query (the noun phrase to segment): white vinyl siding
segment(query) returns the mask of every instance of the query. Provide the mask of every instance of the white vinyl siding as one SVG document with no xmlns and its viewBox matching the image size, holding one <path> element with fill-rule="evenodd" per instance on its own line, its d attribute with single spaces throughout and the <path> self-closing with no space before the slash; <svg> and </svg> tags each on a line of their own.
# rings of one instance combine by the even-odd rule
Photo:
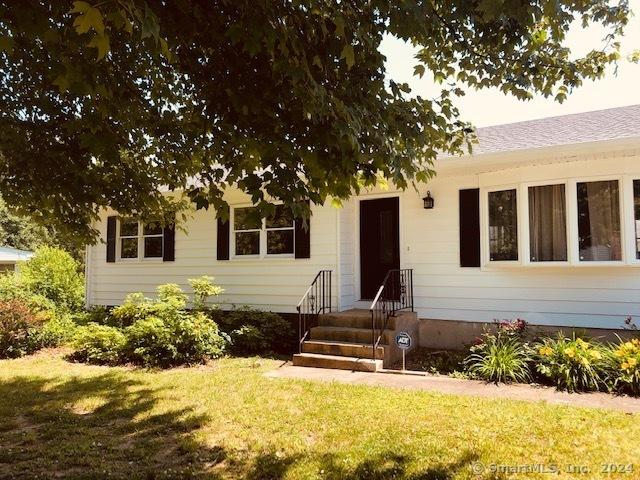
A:
<svg viewBox="0 0 640 480">
<path fill-rule="evenodd" d="M 176 283 L 190 293 L 188 279 L 204 275 L 215 276 L 215 283 L 222 286 L 225 291 L 218 299 L 224 308 L 244 305 L 273 311 L 294 313 L 297 302 L 320 269 L 334 269 L 334 303 L 337 283 L 335 275 L 337 250 L 335 228 L 338 209 L 314 206 L 311 227 L 311 259 L 296 259 L 292 257 L 271 257 L 221 261 L 216 260 L 217 222 L 215 212 L 202 210 L 195 212 L 185 226 L 187 231 L 177 228 L 175 234 L 175 262 L 106 262 L 106 245 L 102 243 L 90 247 L 87 286 L 89 304 L 110 305 L 119 305 L 128 293 L 142 291 L 146 296 L 154 297 L 159 283 Z M 106 218 L 115 212 L 104 212 L 97 226 L 102 238 L 106 238 Z M 231 206 L 245 204 L 247 198 L 237 193 L 230 198 Z"/>
<path fill-rule="evenodd" d="M 605 153 L 530 160 L 524 166 L 518 153 L 511 153 L 512 164 L 502 157 L 500 168 L 486 168 L 490 160 L 473 159 L 463 168 L 447 170 L 446 165 L 438 170 L 438 176 L 426 185 L 400 193 L 400 268 L 413 268 L 415 303 L 419 318 L 481 322 L 519 317 L 533 324 L 611 328 L 621 328 L 627 315 L 640 316 L 640 260 L 636 260 L 636 235 L 633 206 L 633 180 L 640 179 L 640 151 L 610 152 Z M 357 199 L 352 199 L 340 210 L 329 205 L 313 207 L 311 235 L 311 259 L 261 258 L 224 261 L 216 261 L 216 222 L 214 212 L 197 211 L 186 226 L 189 234 L 176 229 L 176 260 L 168 263 L 105 263 L 105 244 L 90 247 L 88 288 L 90 304 L 119 304 L 128 292 L 140 290 L 152 296 L 158 283 L 176 282 L 188 290 L 187 279 L 210 274 L 226 291 L 220 296 L 225 305 L 247 305 L 279 312 L 295 312 L 295 306 L 309 283 L 320 269 L 333 269 L 334 307 L 351 308 L 359 298 L 359 268 Z M 621 237 L 624 262 L 578 262 L 578 227 L 575 201 L 567 201 L 568 256 L 575 263 L 556 265 L 551 262 L 530 262 L 528 248 L 530 235 L 526 227 L 518 231 L 522 265 L 485 265 L 480 268 L 460 268 L 459 263 L 458 199 L 460 189 L 481 188 L 481 200 L 487 191 L 519 187 L 518 207 L 520 218 L 528 218 L 528 202 L 521 192 L 532 185 L 566 184 L 566 198 L 576 198 L 576 181 L 604 180 L 620 181 Z M 437 206 L 431 210 L 424 210 L 422 198 L 429 189 Z M 235 193 L 228 198 L 232 206 L 247 205 L 246 197 Z M 106 237 L 106 213 L 97 227 Z M 371 198 L 393 192 L 362 193 L 362 198 Z M 482 239 L 482 256 L 486 255 L 486 241 Z"/>
</svg>

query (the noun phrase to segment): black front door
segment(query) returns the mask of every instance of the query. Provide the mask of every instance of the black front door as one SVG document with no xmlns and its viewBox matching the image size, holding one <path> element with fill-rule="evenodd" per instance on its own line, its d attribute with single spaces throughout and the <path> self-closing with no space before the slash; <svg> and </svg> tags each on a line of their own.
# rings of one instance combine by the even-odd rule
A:
<svg viewBox="0 0 640 480">
<path fill-rule="evenodd" d="M 398 197 L 370 200 L 364 200 L 360 202 L 360 257 L 361 299 L 369 300 L 374 298 L 387 272 L 392 269 L 399 269 L 400 262 L 399 233 L 399 201 Z"/>
</svg>

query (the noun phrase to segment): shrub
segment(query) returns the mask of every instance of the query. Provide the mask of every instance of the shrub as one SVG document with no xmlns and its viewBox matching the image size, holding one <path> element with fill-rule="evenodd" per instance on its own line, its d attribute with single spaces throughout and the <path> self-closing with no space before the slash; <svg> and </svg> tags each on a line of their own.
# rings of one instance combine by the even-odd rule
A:
<svg viewBox="0 0 640 480">
<path fill-rule="evenodd" d="M 612 389 L 622 392 L 634 395 L 640 395 L 640 338 L 636 338 L 626 341 L 620 340 L 620 344 L 610 345 L 606 353 L 606 357 L 608 369 L 608 379 Z"/>
<path fill-rule="evenodd" d="M 40 348 L 51 347 L 55 347 L 66 344 L 72 340 L 76 332 L 77 326 L 73 317 L 69 314 L 64 314 L 62 315 L 53 315 L 36 333 L 37 343 Z"/>
<path fill-rule="evenodd" d="M 33 312 L 25 302 L 17 299 L 6 301 L 0 301 L 0 358 L 16 358 L 32 352 L 39 348 L 36 333 L 47 319 L 44 315 Z"/>
<path fill-rule="evenodd" d="M 294 342 L 294 331 L 289 323 L 284 320 L 281 316 L 271 312 L 264 312 L 246 307 L 234 309 L 216 316 L 218 322 L 222 331 L 226 332 L 232 339 L 232 349 L 238 353 L 255 353 L 285 350 L 291 347 Z M 262 338 L 260 341 L 255 331 L 259 332 Z M 245 327 L 252 327 L 252 330 L 241 330 Z M 259 350 L 255 350 L 259 345 L 263 347 Z M 245 347 L 250 348 L 245 351 Z"/>
<path fill-rule="evenodd" d="M 171 337 L 171 332 L 163 320 L 157 317 L 152 316 L 137 321 L 125 330 L 127 357 L 136 363 L 140 363 L 146 365 L 171 365 L 177 356 L 177 351 Z"/>
<path fill-rule="evenodd" d="M 245 325 L 237 329 L 233 330 L 230 334 L 231 348 L 238 353 L 257 354 L 268 350 L 270 346 L 264 335 L 256 327 L 249 325 Z"/>
<path fill-rule="evenodd" d="M 83 362 L 97 364 L 115 364 L 122 360 L 122 356 L 126 340 L 125 336 L 120 329 L 113 327 L 92 323 L 85 326 L 78 327 L 73 339 L 74 352 L 71 356 L 72 359 Z"/>
<path fill-rule="evenodd" d="M 152 300 L 145 298 L 143 294 L 139 293 L 132 293 L 126 296 L 123 303 L 119 306 L 115 307 L 110 313 L 109 317 L 105 317 L 106 323 L 122 328 L 127 327 L 138 321 L 153 315 L 155 304 Z"/>
<path fill-rule="evenodd" d="M 12 272 L 8 274 L 0 275 L 0 301 L 18 300 L 28 305 L 31 310 L 35 312 L 52 311 L 57 308 L 53 301 L 39 294 L 36 294 L 28 290 L 18 274 Z"/>
<path fill-rule="evenodd" d="M 496 382 L 528 382 L 531 378 L 529 366 L 531 359 L 531 351 L 529 345 L 523 342 L 511 331 L 498 329 L 495 334 L 485 333 L 481 338 L 479 343 L 471 347 L 471 353 L 463 362 L 466 372 L 474 378 Z"/>
<path fill-rule="evenodd" d="M 200 363 L 212 358 L 217 358 L 223 353 L 225 340 L 220 336 L 216 323 L 200 311 L 193 314 L 184 314 L 180 318 L 165 320 L 154 316 L 139 320 L 125 330 L 127 341 L 126 349 L 128 358 L 134 362 L 149 366 L 167 367 L 176 365 Z"/>
<path fill-rule="evenodd" d="M 53 302 L 57 309 L 71 311 L 78 311 L 84 306 L 84 281 L 83 276 L 79 271 L 79 265 L 66 251 L 56 248 L 44 246 L 38 248 L 31 259 L 21 264 L 19 276 L 20 282 L 29 293 L 39 295 Z"/>
<path fill-rule="evenodd" d="M 196 310 L 200 310 L 213 309 L 217 308 L 217 305 L 208 305 L 208 301 L 210 297 L 220 295 L 224 290 L 213 283 L 214 278 L 206 275 L 198 278 L 190 279 L 188 281 L 194 293 L 193 305 Z"/>
<path fill-rule="evenodd" d="M 572 338 L 567 338 L 560 333 L 556 338 L 548 338 L 541 341 L 536 347 L 537 371 L 554 384 L 560 389 L 565 389 L 570 392 L 606 389 L 606 366 L 603 345 L 585 340 L 573 334 Z"/>
</svg>

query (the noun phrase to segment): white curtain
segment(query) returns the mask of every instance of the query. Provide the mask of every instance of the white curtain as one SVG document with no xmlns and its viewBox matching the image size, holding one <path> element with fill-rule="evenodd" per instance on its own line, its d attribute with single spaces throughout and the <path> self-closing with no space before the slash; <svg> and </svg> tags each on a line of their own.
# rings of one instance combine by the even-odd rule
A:
<svg viewBox="0 0 640 480">
<path fill-rule="evenodd" d="M 610 261 L 621 260 L 620 208 L 619 203 L 619 190 L 618 181 L 599 181 L 597 182 L 586 182 L 578 184 L 578 196 L 580 248 L 580 261 Z"/>
<path fill-rule="evenodd" d="M 564 184 L 529 187 L 530 253 L 531 262 L 554 261 L 567 261 L 566 211 L 565 188 Z"/>
</svg>

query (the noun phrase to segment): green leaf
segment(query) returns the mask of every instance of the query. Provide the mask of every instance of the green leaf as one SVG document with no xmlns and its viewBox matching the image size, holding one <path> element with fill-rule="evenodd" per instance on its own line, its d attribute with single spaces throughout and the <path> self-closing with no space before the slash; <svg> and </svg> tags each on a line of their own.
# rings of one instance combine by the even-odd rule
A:
<svg viewBox="0 0 640 480">
<path fill-rule="evenodd" d="M 331 206 L 334 208 L 342 208 L 343 206 L 342 200 L 338 198 L 333 198 L 331 201 Z"/>
<path fill-rule="evenodd" d="M 425 72 L 425 66 L 421 64 L 419 64 L 414 66 L 414 75 L 418 75 L 421 79 L 424 76 Z"/>
<path fill-rule="evenodd" d="M 73 25 L 78 34 L 83 34 L 89 32 L 92 28 L 100 35 L 104 34 L 104 30 L 105 28 L 103 18 L 101 13 L 98 9 L 83 1 L 75 1 L 74 6 L 70 13 L 77 13 L 78 15 L 74 21 Z"/>
<path fill-rule="evenodd" d="M 110 41 L 109 36 L 105 34 L 101 35 L 102 34 L 96 34 L 89 43 L 88 46 L 89 47 L 97 48 L 98 52 L 97 60 L 102 60 L 110 50 Z"/>
<path fill-rule="evenodd" d="M 354 51 L 352 45 L 348 44 L 346 44 L 343 49 L 341 53 L 341 58 L 345 59 L 347 66 L 349 69 L 353 66 L 355 62 L 354 57 Z"/>
</svg>

